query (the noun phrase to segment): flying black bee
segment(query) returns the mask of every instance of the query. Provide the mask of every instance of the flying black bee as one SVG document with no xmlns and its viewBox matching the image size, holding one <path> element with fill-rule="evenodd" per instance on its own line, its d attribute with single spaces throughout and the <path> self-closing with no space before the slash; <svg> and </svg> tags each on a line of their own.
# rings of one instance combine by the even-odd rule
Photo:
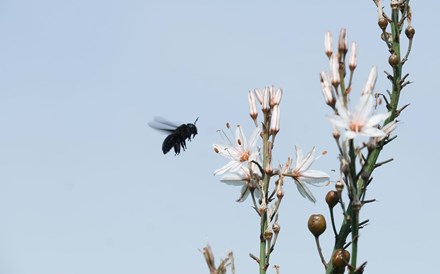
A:
<svg viewBox="0 0 440 274">
<path fill-rule="evenodd" d="M 163 132 L 170 134 L 164 139 L 162 146 L 162 150 L 164 154 L 168 153 L 173 147 L 176 156 L 180 153 L 181 149 L 185 150 L 187 148 L 186 143 L 187 138 L 190 142 L 198 133 L 196 125 L 198 118 L 196 119 L 194 123 L 189 123 L 178 126 L 162 118 L 156 117 L 155 116 L 154 121 L 148 123 L 150 127 Z"/>
</svg>

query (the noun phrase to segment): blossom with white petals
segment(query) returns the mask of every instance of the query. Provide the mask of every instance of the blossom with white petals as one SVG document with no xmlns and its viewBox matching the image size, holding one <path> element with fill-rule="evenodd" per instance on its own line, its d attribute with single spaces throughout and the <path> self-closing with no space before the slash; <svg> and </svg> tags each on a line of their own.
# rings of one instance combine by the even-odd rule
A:
<svg viewBox="0 0 440 274">
<path fill-rule="evenodd" d="M 326 173 L 321 171 L 313 170 L 309 169 L 315 160 L 319 158 L 315 158 L 315 146 L 303 159 L 303 153 L 301 148 L 295 145 L 296 153 L 296 165 L 294 169 L 287 172 L 282 175 L 292 177 L 299 191 L 302 196 L 307 198 L 311 201 L 315 203 L 316 199 L 306 185 L 307 184 L 311 184 L 316 186 L 320 184 L 329 180 L 330 176 Z"/>
<path fill-rule="evenodd" d="M 341 99 L 337 99 L 336 106 L 337 114 L 330 118 L 330 120 L 335 127 L 345 129 L 345 137 L 348 139 L 353 139 L 358 136 L 361 135 L 368 137 L 381 137 L 387 135 L 384 131 L 378 128 L 377 125 L 389 117 L 391 114 L 390 112 L 386 113 L 373 115 L 375 101 L 372 95 L 368 93 L 361 96 L 360 100 L 355 109 L 354 112 L 350 112 L 344 105 Z"/>
<path fill-rule="evenodd" d="M 226 174 L 221 180 L 221 182 L 231 185 L 238 186 L 242 186 L 240 192 L 240 197 L 235 201 L 239 202 L 243 202 L 248 197 L 251 192 L 258 199 L 261 195 L 260 188 L 258 184 L 259 182 L 259 178 L 261 178 L 261 174 L 258 168 L 255 164 L 251 164 L 249 168 L 243 166 L 242 168 L 235 172 Z"/>
<path fill-rule="evenodd" d="M 239 171 L 243 167 L 247 168 L 248 164 L 253 160 L 259 162 L 260 162 L 260 155 L 259 150 L 256 145 L 261 132 L 261 128 L 255 128 L 254 130 L 248 139 L 246 138 L 240 125 L 238 125 L 236 129 L 236 133 L 235 144 L 213 144 L 214 151 L 230 160 L 226 165 L 214 171 L 214 175 L 218 175 L 223 174 L 227 172 L 235 172 Z"/>
</svg>

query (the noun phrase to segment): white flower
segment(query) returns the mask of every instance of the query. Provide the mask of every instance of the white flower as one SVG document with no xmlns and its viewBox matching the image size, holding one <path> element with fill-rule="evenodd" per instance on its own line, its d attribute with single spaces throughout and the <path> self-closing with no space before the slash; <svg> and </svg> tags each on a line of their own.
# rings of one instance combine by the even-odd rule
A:
<svg viewBox="0 0 440 274">
<path fill-rule="evenodd" d="M 320 157 L 315 158 L 315 147 L 303 158 L 302 148 L 295 146 L 296 152 L 296 165 L 294 169 L 289 171 L 282 175 L 288 176 L 293 178 L 298 190 L 302 196 L 307 198 L 311 201 L 315 203 L 316 199 L 306 185 L 307 184 L 311 184 L 316 186 L 320 184 L 329 180 L 330 176 L 324 172 L 315 170 L 309 170 L 314 161 Z"/>
<path fill-rule="evenodd" d="M 374 97 L 368 93 L 361 96 L 360 100 L 353 113 L 348 110 L 342 103 L 341 99 L 338 99 L 336 103 L 337 114 L 330 118 L 330 120 L 335 127 L 346 129 L 345 136 L 348 139 L 353 139 L 359 135 L 370 137 L 381 137 L 386 135 L 383 130 L 379 129 L 377 125 L 389 117 L 391 113 L 377 114 L 373 115 L 374 107 Z"/>
<path fill-rule="evenodd" d="M 221 182 L 231 185 L 238 186 L 242 186 L 240 192 L 240 197 L 235 201 L 239 202 L 243 202 L 248 197 L 251 192 L 253 192 L 256 198 L 259 198 L 261 195 L 258 184 L 261 174 L 258 168 L 255 164 L 251 164 L 252 168 L 243 167 L 235 172 L 226 174 L 221 180 Z M 255 176 L 252 178 L 252 174 Z"/>
<path fill-rule="evenodd" d="M 239 171 L 242 167 L 248 168 L 248 164 L 253 160 L 259 162 L 259 151 L 256 145 L 261 132 L 260 128 L 255 128 L 248 140 L 244 135 L 243 130 L 239 124 L 236 129 L 236 133 L 235 144 L 214 144 L 213 146 L 216 153 L 231 160 L 224 166 L 214 171 L 214 175 L 218 175 L 223 174 L 227 172 L 234 172 Z"/>
</svg>

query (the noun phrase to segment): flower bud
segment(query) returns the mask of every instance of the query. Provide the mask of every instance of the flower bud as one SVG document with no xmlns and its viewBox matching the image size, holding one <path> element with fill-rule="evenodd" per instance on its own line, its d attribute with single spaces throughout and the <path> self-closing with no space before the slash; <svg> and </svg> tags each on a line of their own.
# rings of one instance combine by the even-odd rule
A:
<svg viewBox="0 0 440 274">
<path fill-rule="evenodd" d="M 377 69 L 374 65 L 370 71 L 368 78 L 363 91 L 362 90 L 362 95 L 368 94 L 372 94 L 372 93 L 374 90 L 377 78 Z"/>
<path fill-rule="evenodd" d="M 257 119 L 258 113 L 256 108 L 255 97 L 254 92 L 250 90 L 248 93 L 249 108 L 249 112 L 252 119 L 255 120 Z"/>
<path fill-rule="evenodd" d="M 262 106 L 262 110 L 265 114 L 270 108 L 270 93 L 269 88 L 266 87 L 263 92 Z"/>
<path fill-rule="evenodd" d="M 263 101 L 263 96 L 260 90 L 258 89 L 254 89 L 255 95 L 256 96 L 258 101 L 259 101 L 260 105 L 262 105 Z"/>
<path fill-rule="evenodd" d="M 281 100 L 282 94 L 282 90 L 283 89 L 279 88 L 275 91 L 272 86 L 271 93 L 270 102 L 270 106 L 272 107 L 279 104 Z"/>
<path fill-rule="evenodd" d="M 353 72 L 357 65 L 357 44 L 354 42 L 353 41 L 351 48 L 349 63 L 349 69 Z"/>
<path fill-rule="evenodd" d="M 331 78 L 331 82 L 335 88 L 336 90 L 340 83 L 339 64 L 339 62 L 337 56 L 333 54 L 330 59 L 330 64 Z"/>
<path fill-rule="evenodd" d="M 347 32 L 345 28 L 342 28 L 340 31 L 339 35 L 338 46 L 338 51 L 341 57 L 345 55 L 348 50 Z"/>
<path fill-rule="evenodd" d="M 274 232 L 274 233 L 278 234 L 280 230 L 280 226 L 278 222 L 277 222 L 275 223 L 274 223 L 272 228 Z"/>
<path fill-rule="evenodd" d="M 324 216 L 320 214 L 312 214 L 309 218 L 308 223 L 308 227 L 310 231 L 315 237 L 319 237 L 326 229 L 326 222 Z"/>
<path fill-rule="evenodd" d="M 325 72 L 321 72 L 320 76 L 320 80 L 323 94 L 326 102 L 329 106 L 334 107 L 336 101 L 332 89 L 331 85 Z"/>
<path fill-rule="evenodd" d="M 276 135 L 278 132 L 280 128 L 280 114 L 279 105 L 275 105 L 272 110 L 272 114 L 270 124 L 269 134 Z"/>
<path fill-rule="evenodd" d="M 339 200 L 339 195 L 337 191 L 329 191 L 326 196 L 325 199 L 330 209 L 331 208 L 332 208 L 338 204 Z"/>
<path fill-rule="evenodd" d="M 325 54 L 326 54 L 329 59 L 333 53 L 332 46 L 332 36 L 331 32 L 327 31 L 325 34 Z"/>
<path fill-rule="evenodd" d="M 349 262 L 350 258 L 350 254 L 347 250 L 341 249 L 337 249 L 333 254 L 332 258 L 333 266 L 337 268 L 339 268 L 347 266 Z"/>
</svg>

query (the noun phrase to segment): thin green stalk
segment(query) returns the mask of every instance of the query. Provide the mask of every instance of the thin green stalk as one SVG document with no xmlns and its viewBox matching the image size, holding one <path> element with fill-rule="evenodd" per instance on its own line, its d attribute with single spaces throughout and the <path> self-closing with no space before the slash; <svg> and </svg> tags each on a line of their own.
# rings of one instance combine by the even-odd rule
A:
<svg viewBox="0 0 440 274">
<path fill-rule="evenodd" d="M 358 243 L 359 233 L 359 218 L 360 204 L 356 197 L 355 199 L 355 203 L 351 206 L 354 207 L 352 213 L 352 226 L 351 230 L 352 240 L 351 264 L 350 273 L 352 273 L 353 274 L 357 264 Z"/>
<path fill-rule="evenodd" d="M 268 217 L 267 210 L 261 213 L 260 230 L 260 253 L 259 264 L 260 274 L 266 274 L 267 266 L 268 266 L 266 249 L 267 251 L 267 242 L 264 236 L 264 234 L 268 227 Z M 264 115 L 264 119 L 262 135 L 263 141 L 263 171 L 269 162 L 269 147 L 268 116 L 266 112 Z M 269 185 L 270 176 L 265 175 L 263 179 L 263 193 L 264 203 L 267 207 L 267 201 Z"/>
</svg>

